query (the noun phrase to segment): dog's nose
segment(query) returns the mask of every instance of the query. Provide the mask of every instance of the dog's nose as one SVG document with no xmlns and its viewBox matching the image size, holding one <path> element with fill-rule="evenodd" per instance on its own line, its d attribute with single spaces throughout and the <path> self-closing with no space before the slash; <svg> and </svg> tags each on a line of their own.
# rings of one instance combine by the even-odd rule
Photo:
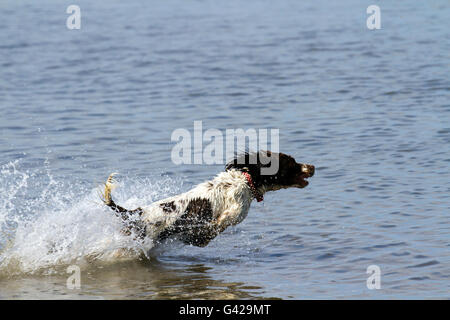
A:
<svg viewBox="0 0 450 320">
<path fill-rule="evenodd" d="M 312 165 L 306 164 L 302 164 L 302 172 L 308 174 L 309 176 L 313 176 L 315 171 L 315 167 Z"/>
</svg>

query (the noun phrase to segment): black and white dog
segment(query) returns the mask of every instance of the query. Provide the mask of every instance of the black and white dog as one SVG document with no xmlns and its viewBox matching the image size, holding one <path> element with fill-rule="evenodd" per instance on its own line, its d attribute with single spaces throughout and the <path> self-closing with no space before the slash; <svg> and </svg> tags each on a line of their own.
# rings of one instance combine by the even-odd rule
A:
<svg viewBox="0 0 450 320">
<path fill-rule="evenodd" d="M 225 172 L 219 173 L 214 179 L 200 184 L 188 192 L 155 202 L 148 206 L 131 210 L 126 209 L 116 204 L 111 197 L 111 192 L 114 186 L 114 174 L 110 175 L 106 182 L 103 197 L 104 203 L 113 209 L 124 222 L 127 227 L 123 230 L 128 234 L 133 234 L 140 238 L 150 237 L 153 241 L 160 242 L 170 237 L 178 239 L 187 244 L 203 247 L 229 226 L 242 222 L 248 213 L 252 200 L 262 201 L 264 193 L 290 187 L 303 188 L 309 184 L 305 179 L 314 175 L 314 165 L 297 163 L 293 157 L 282 153 L 273 153 L 269 151 L 261 151 L 256 153 L 246 153 L 237 157 L 226 165 Z M 260 172 L 272 164 L 263 161 L 263 157 L 271 161 L 277 161 L 277 173 L 266 175 Z"/>
</svg>

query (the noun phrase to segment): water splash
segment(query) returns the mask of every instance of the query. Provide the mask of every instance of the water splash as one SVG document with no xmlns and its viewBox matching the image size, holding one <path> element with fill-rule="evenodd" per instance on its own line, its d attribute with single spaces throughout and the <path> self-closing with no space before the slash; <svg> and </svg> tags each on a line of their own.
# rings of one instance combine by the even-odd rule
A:
<svg viewBox="0 0 450 320">
<path fill-rule="evenodd" d="M 52 176 L 46 164 L 42 170 L 29 172 L 20 169 L 19 160 L 0 166 L 0 277 L 24 273 L 42 273 L 49 274 L 57 272 L 61 267 L 73 264 L 82 265 L 88 263 L 108 263 L 126 259 L 138 259 L 145 257 L 154 244 L 147 239 L 144 243 L 135 240 L 133 235 L 124 235 L 121 231 L 123 225 L 101 201 L 98 196 L 98 187 L 70 178 L 59 181 Z M 152 178 L 147 180 L 137 179 L 129 179 L 125 177 L 114 195 L 119 203 L 131 208 L 148 204 L 171 193 L 178 192 L 174 181 L 167 177 Z"/>
</svg>

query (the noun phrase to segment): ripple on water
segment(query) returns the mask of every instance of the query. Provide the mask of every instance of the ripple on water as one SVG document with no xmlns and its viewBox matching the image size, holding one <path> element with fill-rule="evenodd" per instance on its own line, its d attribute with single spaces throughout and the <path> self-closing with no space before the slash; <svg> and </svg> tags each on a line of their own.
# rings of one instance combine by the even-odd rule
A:
<svg viewBox="0 0 450 320">
<path fill-rule="evenodd" d="M 407 266 L 407 268 L 419 268 L 431 266 L 439 264 L 440 263 L 436 260 L 429 260 L 431 261 L 427 261 L 427 262 L 414 265 L 410 266 Z"/>
</svg>

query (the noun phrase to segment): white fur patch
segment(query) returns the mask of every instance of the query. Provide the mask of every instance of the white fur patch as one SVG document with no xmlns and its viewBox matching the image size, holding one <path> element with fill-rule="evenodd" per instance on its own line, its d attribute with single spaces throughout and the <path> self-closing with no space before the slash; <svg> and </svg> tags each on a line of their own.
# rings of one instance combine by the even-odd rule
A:
<svg viewBox="0 0 450 320">
<path fill-rule="evenodd" d="M 154 239 L 164 230 L 172 225 L 185 212 L 190 201 L 197 199 L 208 199 L 211 205 L 213 215 L 211 223 L 215 224 L 218 230 L 221 232 L 231 225 L 237 224 L 243 221 L 247 215 L 253 198 L 251 190 L 244 175 L 239 170 L 230 170 L 218 174 L 214 179 L 200 184 L 185 193 L 161 200 L 142 208 L 144 212 L 140 218 L 146 223 L 148 236 Z M 162 204 L 170 203 L 172 202 L 176 209 L 174 211 L 164 210 Z"/>
</svg>

